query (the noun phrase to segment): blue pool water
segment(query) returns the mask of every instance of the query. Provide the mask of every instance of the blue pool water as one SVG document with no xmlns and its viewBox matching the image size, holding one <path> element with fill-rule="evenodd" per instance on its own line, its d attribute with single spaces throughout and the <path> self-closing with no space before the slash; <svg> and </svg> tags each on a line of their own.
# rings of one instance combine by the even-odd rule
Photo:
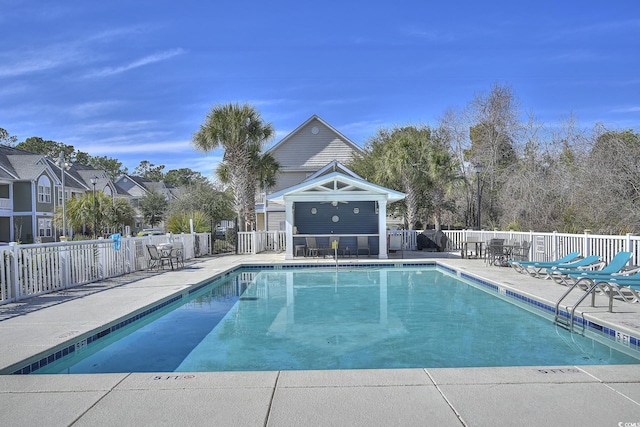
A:
<svg viewBox="0 0 640 427">
<path fill-rule="evenodd" d="M 416 268 L 363 268 L 341 271 L 317 269 L 287 271 L 279 270 L 242 272 L 228 279 L 206 287 L 178 306 L 169 306 L 39 369 L 35 373 L 176 372 L 436 367 L 530 366 L 640 363 L 637 359 L 593 339 L 570 333 L 553 325 L 549 319 L 539 316 L 477 288 L 451 274 L 432 267 Z"/>
</svg>

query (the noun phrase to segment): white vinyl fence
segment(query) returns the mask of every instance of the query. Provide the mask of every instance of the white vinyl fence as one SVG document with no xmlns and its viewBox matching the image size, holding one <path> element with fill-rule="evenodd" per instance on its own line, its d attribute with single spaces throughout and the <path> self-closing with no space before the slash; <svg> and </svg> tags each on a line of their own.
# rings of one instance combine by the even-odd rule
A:
<svg viewBox="0 0 640 427">
<path fill-rule="evenodd" d="M 628 251 L 632 253 L 632 257 L 629 263 L 633 265 L 640 265 L 640 237 L 632 234 L 612 236 L 611 235 L 573 234 L 553 232 L 549 233 L 529 232 L 497 231 L 443 230 L 449 239 L 448 250 L 453 251 L 461 250 L 461 241 L 475 241 L 486 242 L 494 238 L 504 239 L 505 242 L 520 243 L 527 241 L 532 245 L 529 254 L 529 260 L 536 261 L 548 261 L 556 259 L 574 251 L 579 253 L 583 256 L 598 255 L 607 263 L 620 251 Z"/>
<path fill-rule="evenodd" d="M 504 231 L 450 230 L 442 230 L 448 239 L 447 251 L 461 251 L 463 241 L 471 241 L 486 242 L 495 238 L 503 239 L 507 242 L 521 244 L 525 241 L 529 242 L 531 247 L 528 259 L 536 261 L 547 261 L 555 259 L 574 251 L 580 252 L 582 256 L 599 255 L 606 262 L 610 261 L 617 252 L 624 251 L 632 252 L 631 265 L 640 265 L 640 236 L 629 234 L 623 236 L 595 235 L 587 233 L 581 234 L 525 232 Z M 286 249 L 285 233 L 281 231 L 238 232 L 238 254 L 254 254 L 267 251 L 282 252 Z M 396 235 L 402 234 L 404 247 L 408 250 L 417 250 L 417 236 L 422 230 L 394 230 L 389 233 Z"/>
<path fill-rule="evenodd" d="M 121 275 L 147 269 L 149 256 L 146 245 L 180 241 L 183 245 L 185 259 L 190 259 L 205 255 L 210 253 L 210 233 L 189 234 L 121 238 L 119 242 L 109 239 L 38 244 L 19 245 L 15 243 L 0 247 L 0 304 L 17 301 L 29 297 L 64 289 Z"/>
<path fill-rule="evenodd" d="M 286 247 L 286 233 L 283 231 L 256 231 L 252 232 L 237 232 L 238 244 L 238 254 L 254 254 L 267 251 L 272 252 L 283 252 Z"/>
<path fill-rule="evenodd" d="M 211 253 L 211 235 L 207 233 L 121 238 L 119 245 L 109 239 L 41 244 L 18 245 L 14 243 L 0 247 L 0 304 L 17 301 L 29 297 L 147 269 L 149 256 L 145 245 L 164 243 L 170 241 L 183 243 L 185 259 L 190 259 Z M 486 242 L 493 238 L 503 238 L 506 242 L 521 243 L 527 240 L 531 245 L 529 259 L 539 261 L 553 260 L 573 251 L 580 252 L 582 256 L 598 255 L 608 263 L 619 250 L 632 252 L 631 265 L 640 265 L 640 237 L 630 234 L 623 236 L 593 235 L 588 233 L 578 234 L 501 231 L 443 230 L 448 239 L 447 251 L 461 251 L 462 241 L 473 241 Z M 267 251 L 284 252 L 286 248 L 285 232 L 279 231 L 261 232 L 238 232 L 238 254 L 254 254 Z M 417 245 L 417 235 L 422 231 L 410 230 L 395 230 L 392 234 L 402 234 L 406 250 L 415 250 Z"/>
</svg>

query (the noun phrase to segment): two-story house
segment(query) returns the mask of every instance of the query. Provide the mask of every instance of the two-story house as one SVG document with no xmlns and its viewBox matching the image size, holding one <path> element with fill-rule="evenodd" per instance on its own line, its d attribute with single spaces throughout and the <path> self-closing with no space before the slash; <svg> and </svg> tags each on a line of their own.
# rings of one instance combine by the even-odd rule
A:
<svg viewBox="0 0 640 427">
<path fill-rule="evenodd" d="M 117 189 L 104 172 L 87 166 L 66 164 L 63 181 L 63 167 L 59 163 L 42 155 L 6 146 L 0 146 L 0 242 L 18 241 L 24 243 L 57 241 L 58 236 L 64 234 L 62 230 L 56 230 L 53 219 L 56 209 L 62 205 L 64 186 L 65 200 L 73 198 L 89 191 L 103 191 L 113 195 Z M 94 188 L 92 180 L 96 183 Z"/>
<path fill-rule="evenodd" d="M 300 183 L 334 162 L 348 164 L 356 153 L 362 153 L 362 149 L 356 144 L 315 114 L 303 123 L 268 150 L 267 153 L 271 154 L 280 165 L 280 169 L 275 186 L 258 195 L 256 209 L 257 230 L 285 230 L 285 211 L 284 206 L 270 203 L 265 199 L 267 194 L 274 193 Z"/>
<path fill-rule="evenodd" d="M 345 166 L 358 154 L 364 152 L 361 148 L 315 114 L 267 151 L 280 163 L 280 171 L 276 185 L 258 199 L 256 210 L 258 230 L 285 231 L 286 245 L 285 259 L 291 259 L 303 248 L 308 251 L 312 247 L 309 239 L 319 239 L 326 249 L 329 244 L 345 252 L 350 252 L 364 246 L 369 254 L 383 258 L 387 258 L 387 205 L 405 198 L 404 194 L 368 182 Z"/>
<path fill-rule="evenodd" d="M 115 183 L 120 192 L 124 192 L 127 196 L 136 213 L 134 224 L 134 232 L 138 231 L 145 226 L 143 215 L 139 208 L 140 199 L 152 192 L 163 195 L 165 200 L 169 201 L 175 199 L 179 195 L 180 189 L 164 182 L 153 181 L 149 179 L 137 176 L 125 175 L 119 177 Z"/>
</svg>

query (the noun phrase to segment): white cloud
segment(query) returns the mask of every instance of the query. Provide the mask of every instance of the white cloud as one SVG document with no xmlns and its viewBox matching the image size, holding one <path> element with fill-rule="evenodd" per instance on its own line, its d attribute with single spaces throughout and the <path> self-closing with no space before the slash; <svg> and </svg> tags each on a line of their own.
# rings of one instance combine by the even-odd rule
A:
<svg viewBox="0 0 640 427">
<path fill-rule="evenodd" d="M 83 118 L 85 118 L 98 115 L 106 111 L 111 110 L 115 107 L 122 105 L 123 101 L 108 100 L 106 101 L 92 102 L 88 102 L 76 105 L 70 108 L 70 114 Z"/>
<path fill-rule="evenodd" d="M 611 112 L 616 113 L 633 113 L 640 112 L 640 106 L 632 106 L 630 107 L 626 107 L 618 108 L 611 110 Z"/>
<path fill-rule="evenodd" d="M 120 154 L 136 154 L 140 153 L 144 154 L 155 153 L 182 153 L 191 148 L 190 141 L 174 141 L 152 142 L 136 142 L 140 140 L 132 135 L 91 142 L 77 147 L 79 150 L 88 152 L 92 155 L 106 155 L 118 158 Z"/>
<path fill-rule="evenodd" d="M 88 73 L 85 77 L 104 77 L 118 74 L 147 65 L 167 60 L 184 53 L 184 49 L 178 48 L 146 56 L 142 58 L 125 65 L 117 67 L 110 67 Z"/>
<path fill-rule="evenodd" d="M 424 40 L 430 42 L 443 43 L 449 43 L 455 41 L 456 39 L 455 35 L 449 31 L 442 31 L 431 29 L 432 28 L 427 29 L 421 28 L 414 26 L 407 26 L 399 30 L 404 35 L 410 37 Z"/>
<path fill-rule="evenodd" d="M 114 28 L 96 33 L 93 35 L 88 37 L 86 41 L 108 42 L 114 39 L 122 38 L 123 36 L 136 35 L 147 32 L 147 29 L 139 26 L 135 26 L 133 27 L 126 27 Z"/>
<path fill-rule="evenodd" d="M 380 128 L 385 127 L 391 127 L 392 125 L 381 120 L 374 120 L 372 121 L 361 121 L 349 123 L 340 126 L 340 131 L 346 135 L 350 134 L 367 135 L 372 135 L 376 133 Z"/>
<path fill-rule="evenodd" d="M 51 46 L 47 48 L 4 52 L 0 56 L 0 77 L 14 77 L 54 69 L 72 62 L 76 61 L 79 54 L 73 47 Z"/>
<path fill-rule="evenodd" d="M 64 43 L 39 43 L 37 48 L 29 47 L 16 47 L 10 51 L 0 52 L 0 77 L 13 77 L 51 70 L 61 67 L 70 67 L 75 68 L 95 61 L 100 53 L 92 47 L 97 43 L 107 43 L 115 39 L 137 34 L 146 31 L 140 27 L 123 27 L 100 32 Z M 123 67 L 102 70 L 97 73 L 114 74 L 154 62 L 164 60 L 184 52 L 182 49 L 174 49 L 148 56 Z"/>
<path fill-rule="evenodd" d="M 11 96 L 15 95 L 28 93 L 31 88 L 26 84 L 17 82 L 9 86 L 0 87 L 0 97 L 7 96 Z"/>
<path fill-rule="evenodd" d="M 248 103 L 256 107 L 261 107 L 278 106 L 292 102 L 293 101 L 285 98 L 274 98 L 274 99 L 252 100 L 248 101 Z"/>
</svg>

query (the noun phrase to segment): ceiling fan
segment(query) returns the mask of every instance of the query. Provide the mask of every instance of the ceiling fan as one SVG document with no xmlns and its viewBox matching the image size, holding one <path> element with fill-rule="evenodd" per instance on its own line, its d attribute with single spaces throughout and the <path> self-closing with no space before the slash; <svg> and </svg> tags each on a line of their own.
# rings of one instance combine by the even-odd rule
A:
<svg viewBox="0 0 640 427">
<path fill-rule="evenodd" d="M 321 202 L 321 204 L 331 203 L 333 206 L 337 206 L 339 202 L 340 203 L 347 204 L 350 202 L 346 201 L 323 201 L 325 202 Z"/>
</svg>

